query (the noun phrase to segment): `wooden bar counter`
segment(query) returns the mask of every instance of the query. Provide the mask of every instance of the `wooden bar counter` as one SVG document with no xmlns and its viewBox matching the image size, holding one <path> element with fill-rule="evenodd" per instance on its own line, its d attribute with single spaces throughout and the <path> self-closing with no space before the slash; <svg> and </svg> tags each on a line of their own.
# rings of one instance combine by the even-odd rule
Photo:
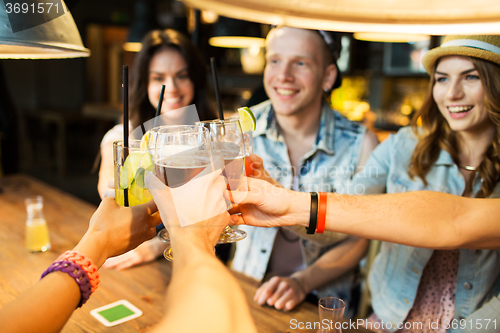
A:
<svg viewBox="0 0 500 333">
<path fill-rule="evenodd" d="M 96 207 L 33 178 L 23 175 L 16 175 L 0 179 L 0 308 L 5 306 L 37 281 L 42 273 L 61 253 L 74 247 L 86 231 L 90 219 Z M 101 282 L 97 290 L 83 307 L 75 311 L 62 332 L 148 332 L 161 318 L 165 309 L 164 296 L 171 277 L 172 264 L 162 258 L 151 263 L 121 271 L 101 269 Z M 257 282 L 238 273 L 234 273 L 247 297 L 253 317 L 259 332 L 316 332 L 316 330 L 294 329 L 292 323 L 300 323 L 315 322 L 319 320 L 317 307 L 306 302 L 289 312 L 282 312 L 269 307 L 261 307 L 251 300 L 258 286 Z M 44 199 L 44 214 L 47 221 L 52 245 L 52 249 L 44 253 L 28 253 L 24 248 L 24 233 L 26 214 L 24 199 L 33 195 L 42 195 Z M 104 326 L 90 315 L 90 310 L 123 299 L 129 301 L 143 311 L 143 316 L 110 328 Z M 356 332 L 369 332 L 365 330 L 344 330 L 343 333 Z M 29 313 L 25 317 L 29 321 Z"/>
</svg>

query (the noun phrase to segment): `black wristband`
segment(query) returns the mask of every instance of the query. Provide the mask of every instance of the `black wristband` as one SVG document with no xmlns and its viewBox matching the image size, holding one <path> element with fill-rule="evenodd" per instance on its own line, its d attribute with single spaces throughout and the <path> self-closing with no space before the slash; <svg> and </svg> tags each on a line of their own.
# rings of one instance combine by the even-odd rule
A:
<svg viewBox="0 0 500 333">
<path fill-rule="evenodd" d="M 310 226 L 306 227 L 307 233 L 308 234 L 314 234 L 316 230 L 317 223 L 318 209 L 318 193 L 316 192 L 311 192 L 311 203 L 310 208 L 311 206 L 310 213 L 310 220 L 309 225 Z"/>
</svg>

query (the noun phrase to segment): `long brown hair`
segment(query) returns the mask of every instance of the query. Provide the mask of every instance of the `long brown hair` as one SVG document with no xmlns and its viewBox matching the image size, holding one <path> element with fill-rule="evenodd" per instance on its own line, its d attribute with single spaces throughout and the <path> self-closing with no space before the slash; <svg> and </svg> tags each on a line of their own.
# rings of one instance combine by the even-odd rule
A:
<svg viewBox="0 0 500 333">
<path fill-rule="evenodd" d="M 440 112 L 433 98 L 433 89 L 435 82 L 434 72 L 432 74 L 426 99 L 421 108 L 415 114 L 412 119 L 411 125 L 419 140 L 412 154 L 408 173 L 411 178 L 418 177 L 427 185 L 426 176 L 433 166 L 439 156 L 441 149 L 447 151 L 458 165 L 458 140 L 456 135 Z M 500 66 L 491 62 L 476 58 L 470 58 L 479 74 L 485 95 L 485 103 L 490 119 L 496 127 L 496 134 L 491 144 L 487 149 L 483 159 L 477 170 L 482 180 L 481 188 L 475 197 L 482 198 L 487 197 L 491 194 L 500 178 Z M 416 124 L 420 117 L 422 129 Z M 470 186 L 475 178 L 470 177 Z"/>
<path fill-rule="evenodd" d="M 130 107 L 130 117 L 133 129 L 151 119 L 155 116 L 156 109 L 151 104 L 148 97 L 149 65 L 155 53 L 164 48 L 170 48 L 178 51 L 184 59 L 188 67 L 188 75 L 194 86 L 194 97 L 192 103 L 196 105 L 200 120 L 208 120 L 217 118 L 215 111 L 210 105 L 207 94 L 207 86 L 206 71 L 203 59 L 195 46 L 186 36 L 175 30 L 169 29 L 164 30 L 154 30 L 148 33 L 142 40 L 142 47 L 134 62 L 131 80 Z"/>
</svg>

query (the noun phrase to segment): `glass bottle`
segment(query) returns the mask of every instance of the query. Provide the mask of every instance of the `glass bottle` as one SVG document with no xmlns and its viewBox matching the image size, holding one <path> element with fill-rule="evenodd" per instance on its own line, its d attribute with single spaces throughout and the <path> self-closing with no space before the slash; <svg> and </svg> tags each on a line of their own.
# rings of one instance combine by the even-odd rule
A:
<svg viewBox="0 0 500 333">
<path fill-rule="evenodd" d="M 25 199 L 25 202 L 27 213 L 25 240 L 25 247 L 30 252 L 44 252 L 49 250 L 51 246 L 47 224 L 43 214 L 43 196 L 33 196 Z"/>
</svg>

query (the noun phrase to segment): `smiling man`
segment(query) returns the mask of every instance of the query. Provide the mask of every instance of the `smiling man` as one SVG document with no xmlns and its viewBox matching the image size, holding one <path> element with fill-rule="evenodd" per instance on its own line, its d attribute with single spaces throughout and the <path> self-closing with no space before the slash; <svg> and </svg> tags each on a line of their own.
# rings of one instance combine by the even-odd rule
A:
<svg viewBox="0 0 500 333">
<path fill-rule="evenodd" d="M 263 158 L 263 165 L 272 177 L 286 188 L 301 191 L 343 192 L 343 186 L 364 163 L 373 149 L 378 143 L 376 136 L 361 125 L 348 120 L 329 107 L 325 97 L 342 84 L 336 63 L 341 49 L 339 37 L 335 33 L 284 27 L 278 27 L 271 30 L 266 40 L 266 65 L 264 73 L 264 88 L 270 99 L 252 108 L 257 120 L 257 127 L 254 133 L 254 152 Z M 367 240 L 336 233 L 326 233 L 322 235 L 306 235 L 302 229 L 273 228 L 265 229 L 246 227 L 249 237 L 238 243 L 232 268 L 260 280 L 266 281 L 258 290 L 254 299 L 260 304 L 267 304 L 278 309 L 289 310 L 304 300 L 309 293 L 316 293 L 317 297 L 332 296 L 342 298 L 348 305 L 351 301 L 351 292 L 355 284 L 355 271 L 367 248 Z"/>
</svg>

